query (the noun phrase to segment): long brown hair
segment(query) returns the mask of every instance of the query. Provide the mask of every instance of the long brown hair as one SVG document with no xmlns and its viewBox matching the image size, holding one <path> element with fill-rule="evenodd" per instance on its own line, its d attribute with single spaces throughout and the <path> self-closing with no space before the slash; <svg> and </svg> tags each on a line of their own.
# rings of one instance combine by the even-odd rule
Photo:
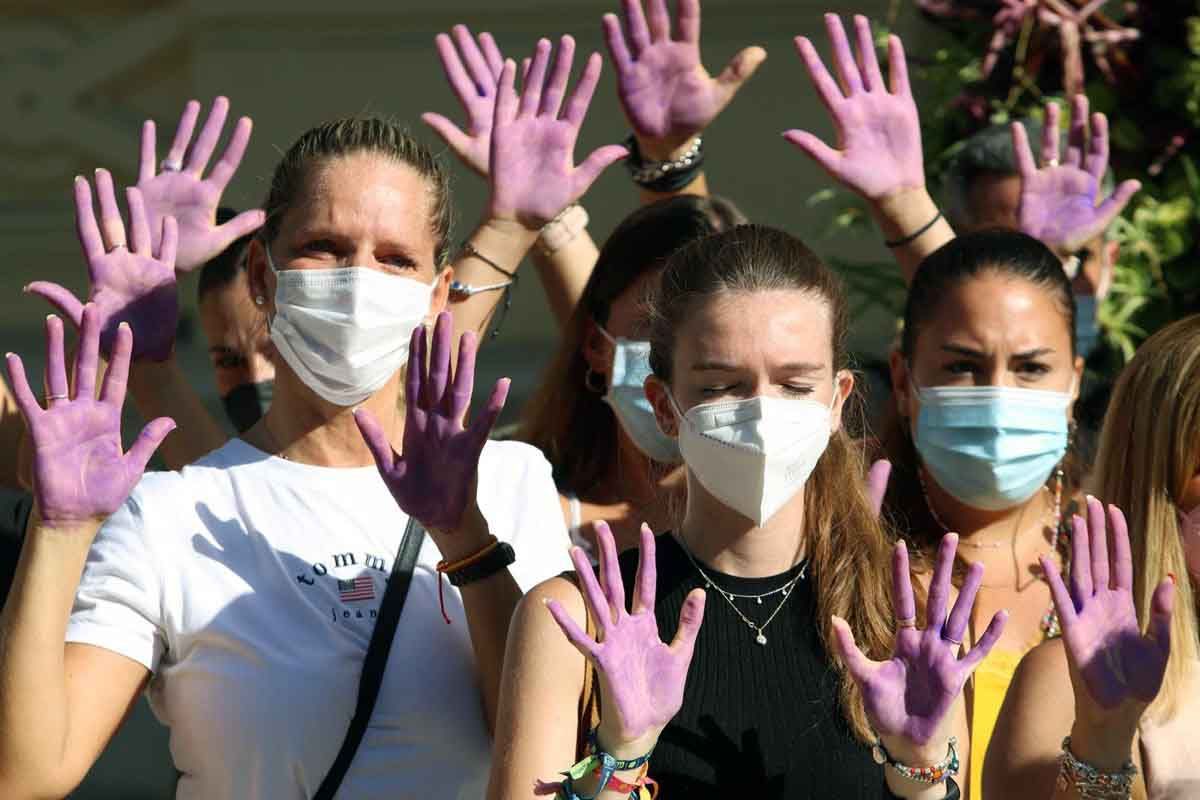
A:
<svg viewBox="0 0 1200 800">
<path fill-rule="evenodd" d="M 882 660 L 890 657 L 894 637 L 889 558 L 891 537 L 875 516 L 865 490 L 863 448 L 846 433 L 847 413 L 861 413 L 861 403 L 854 395 L 843 412 L 843 424 L 830 440 L 805 487 L 804 533 L 816 591 L 819 632 L 827 652 L 834 653 L 835 641 L 831 618 L 835 614 L 847 620 L 860 647 L 869 657 Z M 846 345 L 848 309 L 842 284 L 805 244 L 787 233 L 761 226 L 746 225 L 693 242 L 670 257 L 651 311 L 651 366 L 657 376 L 670 385 L 676 333 L 698 306 L 725 292 L 802 291 L 825 301 L 831 309 L 834 372 L 850 367 Z M 851 729 L 864 743 L 873 740 L 859 688 L 840 663 L 836 662 L 840 677 L 840 704 Z"/>
<path fill-rule="evenodd" d="M 1069 332 L 1072 358 L 1076 355 L 1074 295 L 1060 260 L 1042 242 L 1016 231 L 993 229 L 961 235 L 926 257 L 917 270 L 907 296 L 899 354 L 912 366 L 920 331 L 944 308 L 944 298 L 957 286 L 968 281 L 997 274 L 1027 282 L 1049 294 L 1062 312 L 1063 323 Z M 900 413 L 893 393 L 883 428 L 882 447 L 893 466 L 882 512 L 911 546 L 917 565 L 930 568 L 944 530 L 935 519 L 925 498 L 918 471 L 920 460 L 913 443 L 911 429 Z M 1061 492 L 1066 510 L 1080 485 L 1082 471 L 1073 435 L 1061 464 L 1063 485 L 1051 487 Z M 1057 471 L 1048 478 L 1048 486 L 1059 480 Z"/>
<path fill-rule="evenodd" d="M 1144 342 L 1118 378 L 1100 435 L 1099 451 L 1088 486 L 1095 496 L 1122 509 L 1127 518 L 1135 573 L 1134 598 L 1142 628 L 1148 624 L 1153 591 L 1169 575 L 1188 576 L 1177 510 L 1186 485 L 1200 470 L 1200 316 L 1192 316 L 1171 324 Z M 1171 636 L 1171 653 L 1163 686 L 1150 713 L 1169 718 L 1179 706 L 1189 666 L 1199 655 L 1196 593 L 1190 580 L 1177 581 Z"/>
<path fill-rule="evenodd" d="M 728 202 L 694 196 L 679 196 L 638 209 L 621 222 L 606 241 L 576 309 L 566 325 L 559 348 L 541 384 L 526 405 L 516 438 L 540 448 L 552 465 L 559 490 L 582 495 L 604 478 L 617 455 L 617 420 L 609 407 L 602 400 L 602 392 L 589 387 L 589 368 L 582 351 L 590 322 L 606 325 L 613 302 L 643 275 L 662 267 L 664 260 L 682 245 L 697 238 L 729 227 L 728 219 L 741 221 L 740 212 Z"/>
</svg>

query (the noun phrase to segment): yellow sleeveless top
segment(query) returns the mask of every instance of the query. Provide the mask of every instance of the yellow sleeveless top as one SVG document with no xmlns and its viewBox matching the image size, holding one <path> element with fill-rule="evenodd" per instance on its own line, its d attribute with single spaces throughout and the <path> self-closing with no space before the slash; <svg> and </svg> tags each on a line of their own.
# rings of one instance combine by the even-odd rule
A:
<svg viewBox="0 0 1200 800">
<path fill-rule="evenodd" d="M 981 800 L 984 756 L 999 715 L 1008 686 L 1024 653 L 1019 651 L 994 649 L 977 668 L 974 674 L 973 700 L 970 720 L 971 742 L 968 776 L 969 780 L 969 800 Z"/>
</svg>

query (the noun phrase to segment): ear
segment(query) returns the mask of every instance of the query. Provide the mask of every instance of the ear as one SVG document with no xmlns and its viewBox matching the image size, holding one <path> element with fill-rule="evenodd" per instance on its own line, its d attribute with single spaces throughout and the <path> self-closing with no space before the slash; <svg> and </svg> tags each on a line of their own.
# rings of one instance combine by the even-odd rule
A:
<svg viewBox="0 0 1200 800">
<path fill-rule="evenodd" d="M 1068 418 L 1073 421 L 1074 419 L 1074 407 L 1075 403 L 1079 398 L 1085 367 L 1085 360 L 1082 355 L 1077 355 L 1074 360 L 1073 367 L 1073 373 L 1074 377 L 1073 382 L 1071 403 L 1068 407 Z"/>
<path fill-rule="evenodd" d="M 910 411 L 915 402 L 912 396 L 912 381 L 906 361 L 898 349 L 893 349 L 889 356 L 889 365 L 891 377 L 891 391 L 899 414 L 906 419 L 910 416 Z"/>
<path fill-rule="evenodd" d="M 590 370 L 599 375 L 608 376 L 613 358 L 613 344 L 600 330 L 598 326 L 592 319 L 588 318 L 585 322 L 582 345 L 582 355 Z"/>
<path fill-rule="evenodd" d="M 246 253 L 246 266 L 247 284 L 252 302 L 257 310 L 264 314 L 268 318 L 274 314 L 275 280 L 267 262 L 265 246 L 259 237 L 255 237 L 249 243 Z"/>
<path fill-rule="evenodd" d="M 450 286 L 453 279 L 454 271 L 452 267 L 448 266 L 435 278 L 431 299 L 429 312 L 425 319 L 425 324 L 429 326 L 433 325 L 438 315 L 448 306 Z"/>
<path fill-rule="evenodd" d="M 668 388 L 661 379 L 654 375 L 649 375 L 644 382 L 644 390 L 647 398 L 654 412 L 659 429 L 666 435 L 673 438 L 679 436 L 678 420 L 670 397 Z"/>
<path fill-rule="evenodd" d="M 846 402 L 854 389 L 854 377 L 852 372 L 848 370 L 841 370 L 834 375 L 835 394 L 831 416 L 831 432 L 835 432 L 841 429 L 843 412 Z"/>
</svg>

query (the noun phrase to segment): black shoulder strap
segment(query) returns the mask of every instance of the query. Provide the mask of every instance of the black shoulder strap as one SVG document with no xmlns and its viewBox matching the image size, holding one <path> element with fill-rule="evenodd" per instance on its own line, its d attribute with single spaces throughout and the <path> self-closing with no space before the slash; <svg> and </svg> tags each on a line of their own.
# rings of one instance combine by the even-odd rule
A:
<svg viewBox="0 0 1200 800">
<path fill-rule="evenodd" d="M 382 601 L 377 622 L 371 638 L 361 672 L 355 713 L 349 724 L 345 738 L 333 763 L 312 800 L 332 800 L 344 778 L 365 733 L 375 705 L 397 627 L 409 589 L 415 566 L 426 532 L 415 519 L 410 518 L 394 563 Z"/>
</svg>

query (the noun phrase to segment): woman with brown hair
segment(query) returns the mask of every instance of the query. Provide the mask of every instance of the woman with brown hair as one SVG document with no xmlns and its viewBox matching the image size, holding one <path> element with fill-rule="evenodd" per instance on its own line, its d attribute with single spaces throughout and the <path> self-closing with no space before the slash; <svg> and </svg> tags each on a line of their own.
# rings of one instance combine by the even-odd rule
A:
<svg viewBox="0 0 1200 800">
<path fill-rule="evenodd" d="M 998 613 L 976 647 L 960 658 L 959 648 L 984 569 L 972 566 L 953 609 L 947 614 L 956 536 L 945 537 L 931 582 L 921 631 L 903 544 L 888 565 L 889 535 L 878 522 L 862 481 L 862 451 L 845 432 L 854 386 L 845 348 L 848 309 L 839 282 L 806 246 L 786 233 L 744 225 L 693 242 L 670 257 L 651 310 L 651 377 L 645 385 L 662 432 L 677 440 L 686 469 L 687 507 L 679 527 L 656 538 L 642 528 L 640 561 L 631 551 L 618 564 L 614 538 L 600 525 L 602 591 L 578 547 L 572 553 L 583 586 L 559 577 L 537 587 L 520 603 L 510 632 L 490 798 L 532 797 L 535 782 L 570 770 L 559 797 L 627 797 L 650 776 L 667 795 L 690 796 L 880 798 L 886 790 L 908 798 L 959 797 L 951 778 L 970 748 L 959 695 L 962 684 L 1001 634 L 1006 614 Z M 596 628 L 600 642 L 583 632 Z"/>
<path fill-rule="evenodd" d="M 1195 797 L 1200 783 L 1200 634 L 1197 600 L 1200 562 L 1200 317 L 1192 316 L 1169 325 L 1142 344 L 1117 381 L 1100 436 L 1099 450 L 1087 486 L 1098 496 L 1123 511 L 1122 521 L 1107 532 L 1112 539 L 1126 535 L 1116 528 L 1127 527 L 1128 586 L 1095 580 L 1097 589 L 1110 590 L 1109 604 L 1100 609 L 1105 625 L 1097 626 L 1095 612 L 1085 640 L 1076 638 L 1066 623 L 1063 639 L 1045 643 L 1028 654 L 1015 674 L 988 754 L 985 784 L 989 798 L 1041 798 L 1073 796 L 1055 792 L 1065 736 L 1070 734 L 1070 755 L 1104 773 L 1128 773 L 1132 796 L 1154 799 Z M 1091 500 L 1085 533 L 1100 543 L 1091 553 L 1104 553 L 1105 526 L 1099 504 Z M 1088 604 L 1073 563 L 1069 612 L 1083 614 Z M 1169 657 L 1139 662 L 1142 630 L 1160 650 L 1169 643 Z M 1163 630 L 1162 586 L 1174 582 L 1173 612 Z M 1097 561 L 1081 543 L 1075 561 Z M 1120 671 L 1110 671 L 1113 664 L 1125 667 L 1126 685 L 1119 683 Z M 1100 571 L 1091 563 L 1092 577 Z"/>
</svg>

